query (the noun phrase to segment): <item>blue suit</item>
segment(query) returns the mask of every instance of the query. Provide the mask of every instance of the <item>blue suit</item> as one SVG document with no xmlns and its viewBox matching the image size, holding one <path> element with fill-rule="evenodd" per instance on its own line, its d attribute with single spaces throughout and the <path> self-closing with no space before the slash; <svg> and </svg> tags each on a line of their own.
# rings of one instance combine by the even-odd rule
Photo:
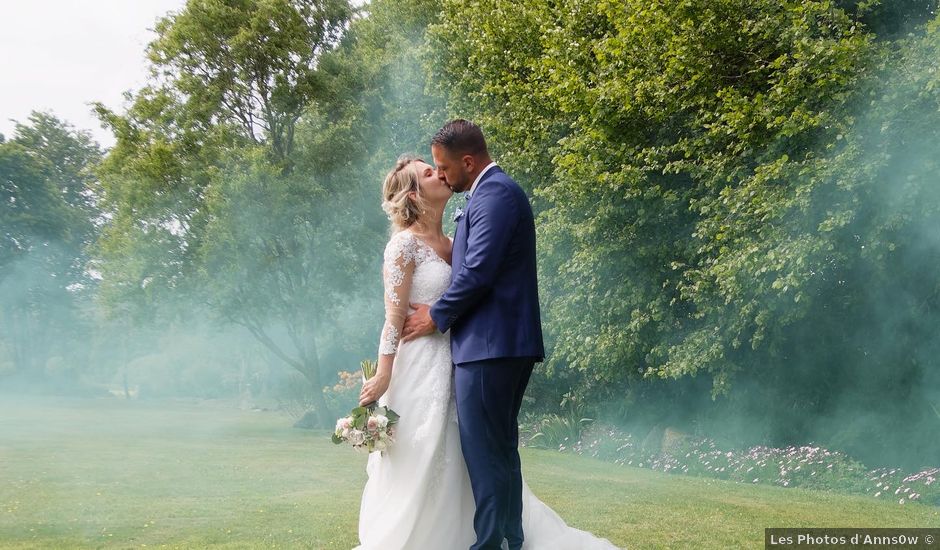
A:
<svg viewBox="0 0 940 550">
<path fill-rule="evenodd" d="M 521 488 L 522 482 L 518 448 L 518 415 L 524 392 L 535 362 L 544 360 L 544 351 L 538 299 L 535 232 L 533 213 L 525 192 L 498 167 L 492 167 L 483 174 L 457 223 L 452 252 L 452 284 L 429 311 L 440 332 L 450 331 L 453 361 L 455 365 L 455 386 L 461 443 L 470 476 L 476 507 L 474 522 L 477 540 L 470 550 L 498 549 L 505 537 L 511 549 L 521 547 L 523 541 Z"/>
</svg>

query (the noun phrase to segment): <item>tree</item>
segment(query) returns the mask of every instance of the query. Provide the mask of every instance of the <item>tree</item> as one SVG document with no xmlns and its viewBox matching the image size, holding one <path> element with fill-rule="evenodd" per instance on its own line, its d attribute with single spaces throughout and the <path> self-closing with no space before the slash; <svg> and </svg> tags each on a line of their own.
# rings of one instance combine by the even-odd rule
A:
<svg viewBox="0 0 940 550">
<path fill-rule="evenodd" d="M 231 3 L 191 0 L 183 12 L 165 18 L 157 25 L 158 38 L 149 47 L 154 76 L 169 77 L 140 91 L 124 116 L 98 106 L 99 115 L 113 128 L 119 140 L 101 169 L 106 202 L 115 214 L 98 246 L 103 258 L 103 298 L 112 310 L 144 324 L 157 315 L 186 316 L 188 301 L 209 306 L 221 320 L 243 326 L 276 357 L 305 376 L 319 397 L 313 412 L 318 426 L 331 425 L 320 391 L 323 387 L 318 342 L 329 335 L 328 314 L 355 277 L 349 235 L 356 234 L 348 206 L 349 186 L 307 168 L 296 170 L 295 126 L 326 94 L 318 67 L 322 54 L 334 45 L 350 13 L 347 3 L 328 0 L 324 2 L 263 1 Z"/>
<path fill-rule="evenodd" d="M 936 369 L 909 339 L 931 325 L 938 299 L 923 258 L 936 258 L 935 240 L 922 232 L 935 221 L 938 200 L 929 183 L 936 156 L 936 77 L 929 60 L 936 43 L 936 3 L 746 2 L 739 0 L 687 0 L 679 2 L 486 1 L 471 5 L 448 1 L 430 37 L 440 58 L 428 67 L 453 107 L 483 123 L 503 161 L 538 197 L 542 279 L 551 358 L 544 372 L 557 374 L 593 398 L 624 402 L 654 381 L 664 384 L 704 376 L 709 380 L 712 398 L 741 415 L 764 419 L 766 441 L 790 443 L 808 435 L 815 417 L 846 412 L 835 389 L 850 383 L 886 387 L 886 364 L 897 370 L 891 386 L 897 395 L 917 394 L 917 405 L 879 404 L 883 425 L 933 414 L 911 381 Z M 872 346 L 885 315 L 895 320 L 890 345 Z M 842 438 L 835 422 L 826 437 L 863 444 L 860 432 Z M 901 277 L 891 273 L 902 256 L 910 269 Z M 687 421 L 705 409 L 689 401 Z M 892 290 L 918 299 L 888 301 Z M 864 408 L 876 407 L 875 393 L 866 393 Z M 918 242 L 919 257 L 901 250 Z M 913 33 L 899 40 L 899 28 Z"/>
<path fill-rule="evenodd" d="M 94 281 L 87 269 L 88 256 L 85 248 L 95 237 L 98 213 L 95 203 L 95 182 L 92 171 L 100 160 L 100 150 L 87 133 L 75 131 L 70 125 L 47 113 L 32 112 L 29 125 L 17 124 L 13 139 L 0 144 L 0 227 L 3 231 L 0 247 L 0 329 L 12 356 L 13 371 L 28 377 L 41 378 L 49 360 L 55 356 L 70 369 L 76 369 L 81 358 L 75 348 L 86 328 L 83 309 L 94 290 Z"/>
<path fill-rule="evenodd" d="M 154 76 L 167 77 L 171 88 L 185 98 L 184 107 L 191 120 L 205 127 L 230 123 L 240 128 L 242 135 L 256 143 L 269 145 L 273 161 L 287 172 L 291 170 L 295 127 L 304 110 L 322 94 L 322 84 L 317 67 L 321 55 L 336 45 L 353 11 L 346 0 L 241 0 L 234 2 L 215 0 L 189 0 L 184 10 L 161 19 L 155 29 L 159 36 L 147 49 Z"/>
<path fill-rule="evenodd" d="M 324 387 L 317 341 L 325 342 L 329 332 L 329 323 L 357 280 L 353 231 L 348 225 L 350 210 L 341 199 L 311 184 L 307 178 L 283 176 L 263 159 L 263 150 L 249 150 L 212 187 L 207 199 L 209 222 L 200 254 L 200 267 L 209 304 L 225 320 L 246 327 L 254 337 L 279 359 L 302 374 L 313 387 L 315 426 L 322 427 L 333 425 L 320 390 Z"/>
</svg>

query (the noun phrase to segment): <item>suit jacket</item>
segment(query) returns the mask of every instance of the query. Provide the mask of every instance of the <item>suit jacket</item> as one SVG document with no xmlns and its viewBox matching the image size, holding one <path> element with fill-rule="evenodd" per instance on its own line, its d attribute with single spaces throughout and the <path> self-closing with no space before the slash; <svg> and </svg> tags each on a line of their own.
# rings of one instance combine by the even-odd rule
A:
<svg viewBox="0 0 940 550">
<path fill-rule="evenodd" d="M 451 285 L 429 311 L 440 332 L 450 330 L 453 362 L 457 364 L 488 359 L 518 357 L 533 357 L 539 362 L 545 358 L 538 298 L 535 230 L 533 214 L 527 196 L 520 186 L 497 166 L 489 169 L 480 180 L 457 223 L 452 252 Z"/>
</svg>

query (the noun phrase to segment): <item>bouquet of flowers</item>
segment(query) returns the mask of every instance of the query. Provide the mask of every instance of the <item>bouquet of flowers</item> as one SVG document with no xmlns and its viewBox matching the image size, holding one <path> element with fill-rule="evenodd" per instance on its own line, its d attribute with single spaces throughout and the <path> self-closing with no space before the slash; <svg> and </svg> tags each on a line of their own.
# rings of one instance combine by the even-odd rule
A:
<svg viewBox="0 0 940 550">
<path fill-rule="evenodd" d="M 350 443 L 356 450 L 365 449 L 369 452 L 378 451 L 384 451 L 393 440 L 395 430 L 394 426 L 399 420 L 399 415 L 387 407 L 379 407 L 376 401 L 361 407 L 353 408 L 350 415 L 337 420 L 335 431 L 331 438 L 334 444 Z M 360 365 L 365 381 L 371 378 L 376 374 L 377 362 L 365 360 Z"/>
</svg>

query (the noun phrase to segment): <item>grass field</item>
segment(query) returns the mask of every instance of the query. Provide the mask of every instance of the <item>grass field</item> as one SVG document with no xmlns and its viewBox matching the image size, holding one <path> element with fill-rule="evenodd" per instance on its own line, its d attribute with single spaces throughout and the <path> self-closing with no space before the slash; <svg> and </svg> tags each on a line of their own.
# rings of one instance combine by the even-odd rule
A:
<svg viewBox="0 0 940 550">
<path fill-rule="evenodd" d="M 282 413 L 241 411 L 226 403 L 142 402 L 113 399 L 44 399 L 36 402 L 0 395 L 0 548 L 281 548 L 348 549 L 357 543 L 358 501 L 364 481 L 365 456 L 331 444 L 326 433 L 291 429 L 292 419 Z M 702 479 L 619 466 L 558 452 L 524 449 L 523 468 L 531 489 L 571 524 L 604 536 L 627 548 L 762 548 L 764 527 L 940 527 L 940 508 L 917 504 L 898 505 L 869 498 Z"/>
</svg>

